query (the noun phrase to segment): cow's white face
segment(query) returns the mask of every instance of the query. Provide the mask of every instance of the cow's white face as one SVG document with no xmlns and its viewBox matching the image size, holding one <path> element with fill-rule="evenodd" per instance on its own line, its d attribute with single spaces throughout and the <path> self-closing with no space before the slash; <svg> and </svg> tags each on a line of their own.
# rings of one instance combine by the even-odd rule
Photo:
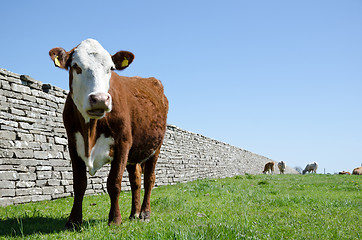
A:
<svg viewBox="0 0 362 240">
<path fill-rule="evenodd" d="M 87 122 L 91 119 L 98 119 L 104 117 L 106 113 L 112 111 L 112 100 L 111 96 L 108 92 L 110 87 L 110 81 L 112 73 L 112 70 L 123 70 L 129 66 L 133 61 L 134 57 L 133 53 L 126 51 L 120 51 L 111 56 L 96 40 L 88 39 L 83 41 L 75 48 L 68 52 L 59 47 L 51 49 L 49 55 L 53 61 L 56 67 L 69 70 L 70 89 L 72 98 L 78 110 Z"/>
<path fill-rule="evenodd" d="M 91 119 L 96 119 L 104 117 L 105 113 L 111 111 L 112 107 L 112 100 L 110 94 L 108 93 L 110 85 L 110 80 L 112 71 L 115 67 L 110 54 L 95 40 L 91 39 L 88 39 L 81 42 L 79 46 L 74 51 L 71 62 L 70 71 L 72 71 L 71 90 L 73 100 L 79 111 L 87 122 Z"/>
</svg>

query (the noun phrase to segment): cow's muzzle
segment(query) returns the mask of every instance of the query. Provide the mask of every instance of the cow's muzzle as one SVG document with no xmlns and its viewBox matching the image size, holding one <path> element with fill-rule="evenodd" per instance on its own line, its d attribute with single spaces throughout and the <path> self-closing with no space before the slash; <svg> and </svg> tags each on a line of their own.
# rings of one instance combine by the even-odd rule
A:
<svg viewBox="0 0 362 240">
<path fill-rule="evenodd" d="M 90 94 L 89 97 L 89 103 L 91 108 L 86 112 L 92 117 L 103 117 L 105 113 L 105 112 L 109 112 L 111 109 L 111 98 L 110 94 L 106 93 L 97 93 L 93 94 Z"/>
</svg>

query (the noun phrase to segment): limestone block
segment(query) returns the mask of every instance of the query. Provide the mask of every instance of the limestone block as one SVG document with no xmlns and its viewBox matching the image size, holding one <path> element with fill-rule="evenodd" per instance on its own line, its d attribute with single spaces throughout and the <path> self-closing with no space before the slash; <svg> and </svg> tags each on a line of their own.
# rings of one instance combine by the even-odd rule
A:
<svg viewBox="0 0 362 240">
<path fill-rule="evenodd" d="M 87 189 L 85 193 L 85 195 L 91 195 L 95 194 L 95 191 L 92 189 Z"/>
<path fill-rule="evenodd" d="M 35 186 L 35 180 L 34 182 L 24 181 L 18 181 L 16 184 L 16 186 L 17 190 L 21 188 L 30 188 L 34 186 Z"/>
<path fill-rule="evenodd" d="M 36 166 L 36 170 L 39 171 L 51 171 L 52 170 L 52 166 Z"/>
<path fill-rule="evenodd" d="M 61 172 L 62 178 L 64 180 L 73 180 L 73 176 L 72 172 Z"/>
<path fill-rule="evenodd" d="M 18 136 L 19 140 L 27 141 L 31 142 L 29 141 L 34 141 L 34 136 L 32 134 L 22 133 L 18 132 L 17 134 L 17 138 Z"/>
<path fill-rule="evenodd" d="M 43 194 L 50 195 L 59 194 L 64 193 L 64 187 L 62 186 L 44 186 L 43 189 Z"/>
<path fill-rule="evenodd" d="M 15 189 L 0 189 L 0 195 L 1 199 L 3 197 L 14 197 L 15 195 Z"/>
<path fill-rule="evenodd" d="M 68 144 L 68 140 L 65 138 L 55 137 L 55 139 L 54 137 L 55 141 L 56 144 L 67 145 Z"/>
<path fill-rule="evenodd" d="M 41 187 L 45 186 L 47 182 L 47 180 L 36 180 L 36 186 Z"/>
<path fill-rule="evenodd" d="M 60 185 L 60 180 L 54 179 L 49 179 L 47 183 L 47 185 L 52 186 L 60 186 L 61 184 Z"/>
<path fill-rule="evenodd" d="M 48 158 L 51 159 L 62 159 L 63 157 L 63 156 L 62 152 L 54 151 L 50 151 L 52 152 L 48 152 Z"/>
<path fill-rule="evenodd" d="M 1 182 L 0 180 L 0 189 L 14 189 L 15 187 L 15 181 L 2 180 Z"/>
<path fill-rule="evenodd" d="M 36 172 L 37 176 L 37 180 L 42 180 L 46 179 L 46 180 L 51 178 L 52 172 L 50 171 L 38 171 Z"/>
<path fill-rule="evenodd" d="M 70 166 L 70 161 L 61 159 L 50 159 L 52 160 L 48 163 L 52 166 L 55 167 L 66 167 Z"/>
<path fill-rule="evenodd" d="M 13 140 L 17 139 L 16 138 L 16 133 L 14 132 L 4 131 L 0 130 L 0 139 Z"/>
<path fill-rule="evenodd" d="M 30 150 L 18 150 L 14 152 L 15 156 L 15 157 L 20 158 L 33 158 L 34 156 L 34 151 L 29 149 Z"/>
<path fill-rule="evenodd" d="M 71 196 L 71 193 L 61 193 L 59 194 L 54 194 L 52 195 L 52 199 L 63 198 Z"/>
<path fill-rule="evenodd" d="M 69 186 L 71 184 L 70 181 L 66 180 L 60 180 L 60 185 L 63 186 Z"/>
<path fill-rule="evenodd" d="M 36 179 L 36 173 L 19 173 L 19 180 L 26 181 L 35 181 Z"/>
<path fill-rule="evenodd" d="M 2 149 L 2 151 L 6 151 L 8 150 L 4 150 L 7 149 L 14 148 L 15 144 L 14 141 L 2 140 L 0 140 L 0 149 Z M 8 154 L 6 155 L 9 157 L 11 157 Z M 2 155 L 1 153 L 0 156 Z"/>
<path fill-rule="evenodd" d="M 31 202 L 32 197 L 30 196 L 26 196 L 27 195 L 23 196 L 18 196 L 12 199 L 14 200 L 14 204 L 19 204 L 24 203 Z"/>
<path fill-rule="evenodd" d="M 71 194 L 74 190 L 73 189 L 73 185 L 68 185 L 70 186 L 65 186 L 65 192 L 70 192 Z"/>
<path fill-rule="evenodd" d="M 21 141 L 17 140 L 15 141 L 14 142 L 14 147 L 18 149 L 24 149 L 29 148 L 29 143 L 26 141 Z"/>
<path fill-rule="evenodd" d="M 52 200 L 51 195 L 33 195 L 32 194 L 31 199 L 33 202 L 42 201 L 51 200 L 51 198 Z"/>
<path fill-rule="evenodd" d="M 33 129 L 33 125 L 25 122 L 21 122 L 19 123 L 20 127 L 20 128 L 28 130 L 31 129 Z"/>
<path fill-rule="evenodd" d="M 46 136 L 38 134 L 34 134 L 34 141 L 43 143 L 47 142 Z"/>
<path fill-rule="evenodd" d="M 15 171 L 0 171 L 0 180 L 18 180 L 19 178 L 19 174 Z"/>
<path fill-rule="evenodd" d="M 2 198 L 4 197 L 0 198 L 0 206 L 4 206 L 2 207 L 6 206 L 14 204 L 13 203 L 13 199 L 11 198 L 4 198 L 6 197 Z"/>
<path fill-rule="evenodd" d="M 30 96 L 31 92 L 31 91 L 29 87 L 13 83 L 11 85 L 11 90 L 15 92 L 29 94 Z"/>
<path fill-rule="evenodd" d="M 23 96 L 23 100 L 28 102 L 35 103 L 36 103 L 36 98 L 35 97 L 30 95 L 24 94 Z"/>
<path fill-rule="evenodd" d="M 0 81 L 1 85 L 1 89 L 7 90 L 11 90 L 11 87 L 9 82 L 4 80 L 2 80 Z"/>
<path fill-rule="evenodd" d="M 18 108 L 10 107 L 9 112 L 12 114 L 20 116 L 25 116 L 25 111 L 17 109 Z"/>
<path fill-rule="evenodd" d="M 37 159 L 48 159 L 48 153 L 45 151 L 34 151 L 34 158 Z"/>
</svg>

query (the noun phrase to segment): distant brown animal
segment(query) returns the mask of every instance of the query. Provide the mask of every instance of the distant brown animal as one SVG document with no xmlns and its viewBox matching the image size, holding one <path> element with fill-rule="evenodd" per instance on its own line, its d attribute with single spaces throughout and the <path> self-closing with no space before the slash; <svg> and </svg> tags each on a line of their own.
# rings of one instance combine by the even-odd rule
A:
<svg viewBox="0 0 362 240">
<path fill-rule="evenodd" d="M 346 171 L 343 171 L 339 172 L 339 175 L 351 175 L 351 173 Z"/>
<path fill-rule="evenodd" d="M 362 175 L 362 166 L 360 167 L 358 167 L 354 169 L 353 170 L 352 174 L 355 175 Z"/>
<path fill-rule="evenodd" d="M 284 170 L 285 172 L 286 165 L 284 161 L 280 161 L 279 163 L 278 161 L 278 166 L 280 173 L 280 174 L 284 174 Z"/>
<path fill-rule="evenodd" d="M 273 174 L 274 170 L 274 162 L 272 161 L 268 162 L 267 162 L 264 167 L 264 171 L 263 172 L 264 174 L 269 173 Z"/>
</svg>

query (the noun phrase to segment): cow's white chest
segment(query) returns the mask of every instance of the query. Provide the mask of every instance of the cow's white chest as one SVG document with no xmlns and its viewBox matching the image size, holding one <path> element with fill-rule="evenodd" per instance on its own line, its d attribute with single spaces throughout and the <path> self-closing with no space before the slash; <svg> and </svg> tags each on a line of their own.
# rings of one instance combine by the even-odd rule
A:
<svg viewBox="0 0 362 240">
<path fill-rule="evenodd" d="M 85 151 L 85 146 L 84 139 L 80 132 L 75 133 L 76 145 L 76 149 L 79 156 L 85 163 L 88 168 L 90 175 L 94 175 L 101 167 L 107 163 L 110 163 L 113 159 L 114 158 L 109 155 L 111 147 L 114 143 L 114 139 L 110 137 L 104 137 L 106 136 L 102 133 L 98 139 L 97 139 L 95 144 L 93 148 L 91 149 L 89 158 L 86 156 Z"/>
</svg>

